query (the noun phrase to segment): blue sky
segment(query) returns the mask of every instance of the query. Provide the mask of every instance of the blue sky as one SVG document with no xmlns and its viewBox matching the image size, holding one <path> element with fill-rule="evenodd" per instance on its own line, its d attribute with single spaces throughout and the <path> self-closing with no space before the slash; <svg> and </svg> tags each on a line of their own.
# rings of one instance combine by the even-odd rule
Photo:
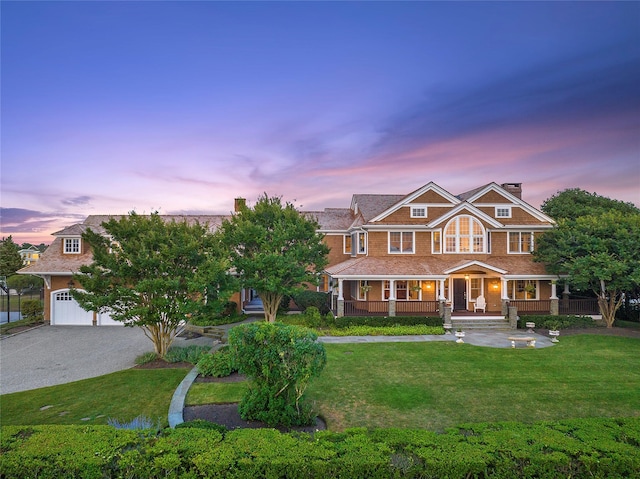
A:
<svg viewBox="0 0 640 479">
<path fill-rule="evenodd" d="M 1 2 L 2 51 L 2 179 L 2 237 L 11 234 L 16 241 L 51 242 L 50 234 L 91 214 L 122 214 L 131 211 L 173 213 L 229 213 L 237 195 L 254 201 L 263 191 L 293 201 L 305 210 L 348 206 L 353 193 L 408 193 L 432 180 L 455 195 L 490 182 L 523 182 L 524 199 L 535 206 L 561 189 L 576 187 L 640 205 L 640 2 Z"/>
</svg>

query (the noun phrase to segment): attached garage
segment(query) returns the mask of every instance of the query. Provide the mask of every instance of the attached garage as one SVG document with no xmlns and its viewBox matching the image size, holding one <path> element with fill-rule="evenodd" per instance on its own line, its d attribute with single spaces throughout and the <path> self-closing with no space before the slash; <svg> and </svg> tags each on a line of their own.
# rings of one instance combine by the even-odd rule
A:
<svg viewBox="0 0 640 479">
<path fill-rule="evenodd" d="M 91 311 L 88 312 L 81 308 L 77 302 L 71 295 L 68 290 L 53 292 L 51 296 L 52 311 L 51 322 L 52 325 L 78 325 L 93 326 L 94 313 Z M 122 326 L 124 323 L 113 320 L 108 313 L 101 313 L 96 316 L 96 324 L 99 326 Z"/>
<path fill-rule="evenodd" d="M 108 313 L 99 313 L 97 319 L 97 325 L 100 326 L 123 326 L 123 323 L 118 321 L 113 320 Z"/>
<path fill-rule="evenodd" d="M 51 325 L 80 325 L 93 326 L 93 312 L 83 310 L 74 298 L 70 294 L 68 290 L 52 292 L 51 311 Z"/>
</svg>

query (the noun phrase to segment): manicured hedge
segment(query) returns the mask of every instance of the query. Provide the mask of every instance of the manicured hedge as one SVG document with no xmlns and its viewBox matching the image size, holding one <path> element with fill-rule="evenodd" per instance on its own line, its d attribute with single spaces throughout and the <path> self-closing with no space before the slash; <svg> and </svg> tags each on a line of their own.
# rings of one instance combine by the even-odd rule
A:
<svg viewBox="0 0 640 479">
<path fill-rule="evenodd" d="M 151 436 L 128 430 L 117 430 L 107 426 L 7 426 L 1 429 L 0 477 L 5 478 L 142 478 L 324 478 L 331 477 L 354 478 L 538 478 L 638 478 L 640 473 L 640 417 L 615 419 L 599 418 L 533 423 L 489 423 L 459 426 L 442 434 L 424 430 L 382 429 L 378 430 L 354 429 L 339 433 L 324 431 L 313 434 L 284 434 L 272 429 L 241 429 L 225 433 L 209 429 L 185 428 L 164 431 L 160 436 Z"/>
<path fill-rule="evenodd" d="M 443 321 L 440 317 L 410 316 L 379 317 L 373 316 L 355 316 L 353 317 L 346 316 L 335 318 L 335 326 L 338 328 L 345 328 L 353 326 L 390 326 L 394 325 L 411 326 L 417 325 L 438 326 L 443 326 Z"/>
<path fill-rule="evenodd" d="M 589 328 L 599 326 L 590 316 L 560 315 L 524 315 L 519 317 L 517 325 L 517 329 L 526 329 L 526 322 L 534 322 L 539 329 L 564 329 Z"/>
</svg>

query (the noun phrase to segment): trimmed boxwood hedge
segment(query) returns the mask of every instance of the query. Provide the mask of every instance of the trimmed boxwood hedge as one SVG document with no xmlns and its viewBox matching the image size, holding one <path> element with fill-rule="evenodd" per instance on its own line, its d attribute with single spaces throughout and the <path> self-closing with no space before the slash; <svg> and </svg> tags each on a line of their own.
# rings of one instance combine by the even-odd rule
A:
<svg viewBox="0 0 640 479">
<path fill-rule="evenodd" d="M 352 429 L 341 433 L 324 431 L 308 434 L 281 433 L 273 429 L 241 429 L 224 433 L 195 427 L 166 430 L 158 436 L 143 435 L 139 431 L 119 430 L 106 426 L 4 426 L 0 432 L 0 477 L 5 478 L 133 478 L 321 478 L 332 477 L 355 478 L 518 478 L 617 478 L 640 477 L 640 417 L 624 418 L 595 418 L 532 423 L 485 423 L 458 426 L 442 434 L 424 430 L 394 429 Z"/>
<path fill-rule="evenodd" d="M 554 329 L 557 327 L 560 329 L 575 329 L 596 327 L 599 325 L 589 316 L 561 315 L 524 315 L 519 317 L 517 324 L 517 329 L 526 329 L 526 322 L 534 322 L 537 329 Z"/>
<path fill-rule="evenodd" d="M 335 318 L 335 326 L 338 328 L 345 328 L 353 326 L 371 326 L 375 327 L 396 325 L 411 326 L 417 325 L 438 326 L 443 326 L 443 321 L 440 317 L 410 316 L 379 317 L 375 316 L 345 316 Z"/>
</svg>

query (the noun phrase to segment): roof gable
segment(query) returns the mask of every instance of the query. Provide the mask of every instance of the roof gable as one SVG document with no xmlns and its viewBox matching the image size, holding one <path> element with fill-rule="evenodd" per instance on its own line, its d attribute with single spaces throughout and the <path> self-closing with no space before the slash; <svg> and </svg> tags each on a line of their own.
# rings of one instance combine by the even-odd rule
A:
<svg viewBox="0 0 640 479">
<path fill-rule="evenodd" d="M 443 215 L 435 219 L 427 224 L 427 227 L 432 228 L 436 227 L 452 218 L 461 214 L 466 211 L 469 214 L 479 219 L 496 228 L 504 227 L 504 225 L 492 217 L 488 215 L 468 202 L 463 202 Z"/>
<path fill-rule="evenodd" d="M 439 204 L 445 204 L 453 206 L 461 202 L 459 199 L 434 183 L 430 182 L 417 190 L 405 196 L 369 221 L 374 222 L 378 222 L 405 206 L 415 203 L 421 203 L 432 204 L 436 202 Z"/>
<path fill-rule="evenodd" d="M 473 191 L 473 193 L 467 198 L 467 202 L 475 204 L 481 204 L 484 202 L 497 203 L 499 199 L 503 199 L 505 204 L 518 205 L 525 211 L 540 221 L 546 223 L 555 224 L 555 221 L 550 217 L 509 192 L 494 182 L 493 182 L 481 188 Z"/>
</svg>

